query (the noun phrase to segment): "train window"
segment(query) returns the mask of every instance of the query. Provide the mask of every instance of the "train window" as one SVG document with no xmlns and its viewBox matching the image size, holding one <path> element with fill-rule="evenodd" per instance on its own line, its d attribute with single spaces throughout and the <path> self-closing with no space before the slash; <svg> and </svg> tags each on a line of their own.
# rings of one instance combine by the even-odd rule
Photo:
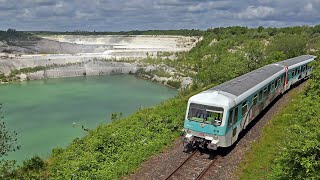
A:
<svg viewBox="0 0 320 180">
<path fill-rule="evenodd" d="M 259 95 L 259 101 L 261 101 L 263 97 L 262 96 L 262 90 L 260 90 Z"/>
<path fill-rule="evenodd" d="M 242 104 L 242 118 L 244 116 L 247 111 L 248 107 L 248 101 L 247 101 L 243 103 Z"/>
<path fill-rule="evenodd" d="M 300 67 L 297 71 L 297 74 L 300 74 Z"/>
<path fill-rule="evenodd" d="M 266 86 L 263 91 L 263 97 L 266 97 L 268 93 L 267 94 L 268 90 Z"/>
<path fill-rule="evenodd" d="M 292 70 L 292 77 L 295 76 L 295 70 Z"/>
<path fill-rule="evenodd" d="M 236 123 L 238 119 L 238 107 L 236 107 L 235 110 L 233 120 L 233 124 L 237 124 Z"/>
<path fill-rule="evenodd" d="M 306 65 L 304 65 L 302 71 L 304 72 L 306 68 Z"/>
<path fill-rule="evenodd" d="M 220 126 L 223 118 L 223 109 L 221 108 L 215 107 L 203 106 L 191 104 L 188 115 L 188 119 L 193 121 L 202 122 L 209 124 L 214 124 L 212 125 Z"/>
<path fill-rule="evenodd" d="M 275 90 L 278 86 L 278 81 L 275 81 Z"/>
<path fill-rule="evenodd" d="M 278 87 L 280 85 L 281 81 L 280 77 L 277 81 L 278 83 Z"/>
<path fill-rule="evenodd" d="M 275 87 L 275 82 L 273 82 L 271 86 L 271 91 L 274 91 Z"/>
<path fill-rule="evenodd" d="M 253 105 L 256 105 L 257 104 L 258 96 L 259 95 L 255 94 L 253 100 Z"/>
<path fill-rule="evenodd" d="M 207 112 L 207 117 L 206 115 L 205 120 L 204 122 L 208 124 L 212 124 L 216 126 L 220 126 L 222 122 L 223 112 L 212 111 L 210 110 L 206 110 Z"/>
</svg>

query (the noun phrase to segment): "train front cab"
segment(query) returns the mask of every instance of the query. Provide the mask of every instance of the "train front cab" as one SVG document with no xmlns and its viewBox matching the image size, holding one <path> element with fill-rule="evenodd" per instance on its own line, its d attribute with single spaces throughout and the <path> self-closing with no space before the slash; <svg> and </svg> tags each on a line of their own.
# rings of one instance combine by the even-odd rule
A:
<svg viewBox="0 0 320 180">
<path fill-rule="evenodd" d="M 218 146 L 219 147 L 225 147 L 229 144 L 226 142 L 225 135 L 227 128 L 226 118 L 227 116 L 227 112 L 224 107 L 218 106 L 207 105 L 196 103 L 188 103 L 188 109 L 186 117 L 184 123 L 184 128 L 183 130 L 184 134 L 183 141 L 186 148 L 194 147 L 207 148 L 212 150 L 216 150 Z"/>
</svg>

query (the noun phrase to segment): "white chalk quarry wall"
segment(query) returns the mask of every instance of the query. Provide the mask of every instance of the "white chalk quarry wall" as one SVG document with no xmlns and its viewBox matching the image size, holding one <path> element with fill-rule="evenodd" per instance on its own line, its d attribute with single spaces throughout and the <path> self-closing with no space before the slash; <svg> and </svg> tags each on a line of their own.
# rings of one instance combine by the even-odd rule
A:
<svg viewBox="0 0 320 180">
<path fill-rule="evenodd" d="M 27 78 L 31 80 L 41 79 L 46 78 L 51 78 L 70 77 L 74 77 L 88 75 L 100 75 L 121 74 L 129 74 L 134 73 L 140 68 L 137 66 L 132 64 L 120 62 L 111 62 L 99 61 L 96 61 L 92 62 L 88 62 L 84 64 L 68 66 L 69 67 L 63 67 L 46 70 L 27 74 Z"/>
<path fill-rule="evenodd" d="M 85 45 L 112 45 L 114 49 L 167 49 L 188 48 L 188 49 L 192 48 L 194 44 L 198 41 L 199 37 L 193 36 L 179 36 L 157 35 L 133 35 L 129 36 L 125 35 L 90 35 L 86 36 L 76 35 L 54 35 L 52 36 L 44 36 L 41 38 L 57 41 Z"/>
</svg>

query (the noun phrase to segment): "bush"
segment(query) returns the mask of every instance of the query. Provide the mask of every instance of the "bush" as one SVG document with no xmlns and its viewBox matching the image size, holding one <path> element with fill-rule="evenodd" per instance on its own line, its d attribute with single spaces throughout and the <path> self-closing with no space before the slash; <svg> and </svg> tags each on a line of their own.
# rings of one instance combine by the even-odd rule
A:
<svg viewBox="0 0 320 180">
<path fill-rule="evenodd" d="M 181 82 L 179 81 L 172 80 L 168 80 L 167 82 L 167 86 L 168 85 L 177 89 L 179 89 L 181 86 Z"/>
</svg>

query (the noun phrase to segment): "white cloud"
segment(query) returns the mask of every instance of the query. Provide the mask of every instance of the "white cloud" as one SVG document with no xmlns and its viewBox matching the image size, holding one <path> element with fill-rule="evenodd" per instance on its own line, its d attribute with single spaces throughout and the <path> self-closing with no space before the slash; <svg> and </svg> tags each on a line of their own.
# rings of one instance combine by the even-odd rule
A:
<svg viewBox="0 0 320 180">
<path fill-rule="evenodd" d="M 275 9 L 271 7 L 263 6 L 257 6 L 259 7 L 253 6 L 248 6 L 245 10 L 236 15 L 238 18 L 243 19 L 248 19 L 265 18 L 274 14 L 275 13 Z"/>
<path fill-rule="evenodd" d="M 304 10 L 307 11 L 312 11 L 313 9 L 313 4 L 312 3 L 308 3 L 304 6 Z"/>
<path fill-rule="evenodd" d="M 26 19 L 34 17 L 33 16 L 32 10 L 31 12 L 27 7 L 26 9 L 22 9 L 24 10 L 20 13 L 16 14 L 16 16 L 15 17 L 19 19 Z"/>
</svg>

